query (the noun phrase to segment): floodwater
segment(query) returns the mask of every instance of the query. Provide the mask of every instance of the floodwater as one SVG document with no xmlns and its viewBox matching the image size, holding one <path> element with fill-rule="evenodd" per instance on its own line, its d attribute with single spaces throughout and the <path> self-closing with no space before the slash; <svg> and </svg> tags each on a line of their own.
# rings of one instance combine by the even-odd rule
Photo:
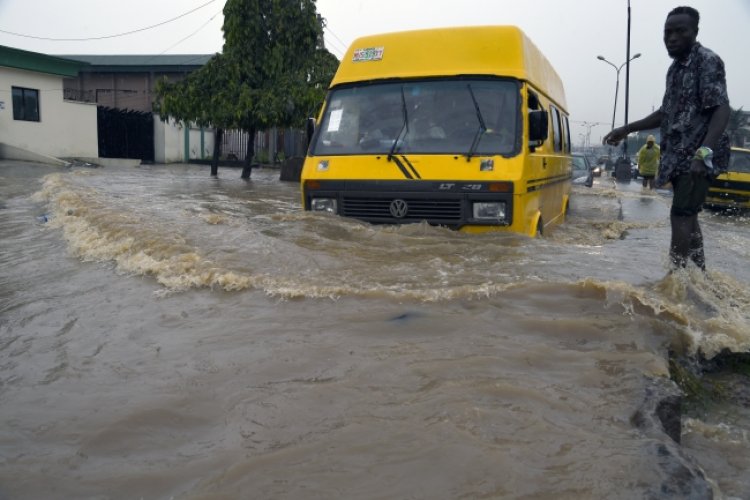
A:
<svg viewBox="0 0 750 500">
<path fill-rule="evenodd" d="M 251 182 L 240 181 L 238 170 L 220 169 L 219 179 L 210 178 L 206 167 L 181 165 L 128 168 L 58 168 L 5 160 L 0 165 L 0 499 L 207 499 L 710 498 L 750 498 L 750 409 L 734 400 L 683 416 L 682 443 L 676 444 L 656 425 L 636 425 L 634 415 L 646 411 L 655 387 L 669 387 L 667 351 L 711 357 L 725 349 L 740 352 L 750 349 L 750 219 L 742 215 L 702 213 L 709 273 L 667 273 L 669 193 L 599 178 L 592 189 L 574 186 L 568 222 L 540 240 L 507 234 L 468 235 L 423 225 L 378 226 L 302 211 L 297 185 L 278 181 L 278 170 L 255 170 Z"/>
</svg>

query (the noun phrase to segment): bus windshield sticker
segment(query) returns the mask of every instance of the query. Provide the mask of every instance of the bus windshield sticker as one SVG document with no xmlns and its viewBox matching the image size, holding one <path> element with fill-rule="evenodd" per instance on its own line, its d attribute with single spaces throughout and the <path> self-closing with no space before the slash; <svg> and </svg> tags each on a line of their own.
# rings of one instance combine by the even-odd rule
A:
<svg viewBox="0 0 750 500">
<path fill-rule="evenodd" d="M 340 126 L 343 112 L 343 109 L 336 109 L 331 112 L 328 126 L 327 131 L 330 132 L 335 132 L 339 131 Z"/>
<path fill-rule="evenodd" d="M 370 61 L 378 61 L 382 60 L 384 51 L 384 47 L 370 47 L 372 48 L 355 49 L 353 57 L 353 62 Z"/>
</svg>

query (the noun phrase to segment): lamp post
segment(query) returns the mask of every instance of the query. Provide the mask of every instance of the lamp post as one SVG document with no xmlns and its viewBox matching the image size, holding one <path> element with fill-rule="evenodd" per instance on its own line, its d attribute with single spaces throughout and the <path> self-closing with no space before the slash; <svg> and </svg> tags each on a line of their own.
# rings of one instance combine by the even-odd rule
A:
<svg viewBox="0 0 750 500">
<path fill-rule="evenodd" d="M 614 104 L 612 123 L 612 129 L 614 129 L 615 125 L 617 103 L 619 87 L 619 75 L 621 70 L 626 64 L 635 59 L 641 57 L 641 53 L 637 53 L 629 59 L 622 63 L 619 67 L 600 55 L 596 58 L 608 64 L 614 68 L 616 72 L 616 86 Z"/>
</svg>

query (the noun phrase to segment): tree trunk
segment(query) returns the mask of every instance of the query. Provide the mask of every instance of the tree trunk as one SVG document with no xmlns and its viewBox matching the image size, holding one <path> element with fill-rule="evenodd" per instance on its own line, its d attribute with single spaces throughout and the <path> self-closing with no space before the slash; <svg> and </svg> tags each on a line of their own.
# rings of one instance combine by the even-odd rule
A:
<svg viewBox="0 0 750 500">
<path fill-rule="evenodd" d="M 252 169 L 252 164 L 254 157 L 254 145 L 256 132 L 255 128 L 252 128 L 247 131 L 248 133 L 247 152 L 245 157 L 244 164 L 241 176 L 242 179 L 249 179 L 251 175 Z"/>
<path fill-rule="evenodd" d="M 218 163 L 221 152 L 221 146 L 224 130 L 221 128 L 216 128 L 214 136 L 214 147 L 212 160 L 211 165 L 211 176 L 216 177 L 218 176 Z"/>
</svg>

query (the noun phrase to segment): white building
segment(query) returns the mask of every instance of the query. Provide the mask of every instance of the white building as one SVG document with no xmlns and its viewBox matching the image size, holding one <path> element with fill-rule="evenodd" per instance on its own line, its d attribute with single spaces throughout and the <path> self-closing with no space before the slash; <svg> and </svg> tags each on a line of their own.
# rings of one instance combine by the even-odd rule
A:
<svg viewBox="0 0 750 500">
<path fill-rule="evenodd" d="M 80 69 L 85 63 L 8 47 L 0 45 L 0 158 L 55 162 L 60 158 L 98 158 L 97 121 L 97 108 L 95 103 L 81 103 L 64 99 L 63 82 L 64 77 L 76 77 Z"/>
</svg>

